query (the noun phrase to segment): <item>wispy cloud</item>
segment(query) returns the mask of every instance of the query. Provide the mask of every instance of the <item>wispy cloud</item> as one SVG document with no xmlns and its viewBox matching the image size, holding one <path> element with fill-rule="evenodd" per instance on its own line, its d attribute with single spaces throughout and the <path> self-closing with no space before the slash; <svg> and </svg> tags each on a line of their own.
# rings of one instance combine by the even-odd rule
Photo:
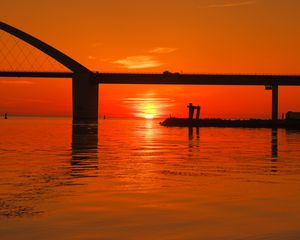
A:
<svg viewBox="0 0 300 240">
<path fill-rule="evenodd" d="M 200 8 L 219 8 L 236 7 L 250 5 L 254 4 L 257 2 L 255 1 L 240 1 L 238 2 L 230 2 L 219 4 L 212 4 L 210 5 L 200 6 Z"/>
<path fill-rule="evenodd" d="M 6 97 L 1 99 L 2 100 L 2 104 L 4 104 L 8 106 L 14 104 L 14 105 L 18 103 L 46 103 L 50 103 L 50 101 L 49 100 L 37 99 L 26 98 L 14 97 Z"/>
<path fill-rule="evenodd" d="M 162 47 L 159 47 L 151 49 L 147 52 L 152 53 L 156 53 L 160 54 L 171 53 L 177 50 L 177 48 Z"/>
<path fill-rule="evenodd" d="M 11 81 L 7 80 L 0 80 L 0 84 L 5 84 L 12 85 L 16 84 L 15 85 L 19 84 L 22 85 L 30 85 L 34 84 L 33 82 L 24 80 L 9 80 Z"/>
<path fill-rule="evenodd" d="M 97 59 L 97 57 L 92 55 L 89 55 L 88 58 L 89 60 L 93 60 Z"/>
<path fill-rule="evenodd" d="M 119 64 L 126 68 L 131 69 L 135 69 L 150 68 L 157 67 L 162 65 L 162 63 L 155 59 L 151 56 L 143 55 L 139 56 L 129 56 L 123 59 L 112 61 L 112 63 Z"/>
</svg>

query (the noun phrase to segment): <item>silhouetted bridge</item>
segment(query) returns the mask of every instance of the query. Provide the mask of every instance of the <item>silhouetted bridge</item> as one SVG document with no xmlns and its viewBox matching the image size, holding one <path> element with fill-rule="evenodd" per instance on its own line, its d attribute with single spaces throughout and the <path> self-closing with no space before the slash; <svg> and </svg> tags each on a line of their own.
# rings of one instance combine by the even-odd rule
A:
<svg viewBox="0 0 300 240">
<path fill-rule="evenodd" d="M 73 72 L 32 72 L 0 71 L 0 77 L 14 77 L 47 78 L 72 78 L 73 102 L 73 121 L 94 120 L 98 120 L 98 84 L 165 84 L 188 85 L 237 85 L 260 86 L 268 86 L 272 91 L 272 119 L 275 123 L 278 119 L 278 86 L 300 86 L 300 75 L 263 75 L 221 74 L 183 74 L 166 72 L 159 74 L 143 74 L 121 73 L 103 73 L 93 72 L 63 53 L 34 37 L 22 31 L 0 21 L 0 29 L 24 41 L 48 55 L 72 71 Z"/>
</svg>

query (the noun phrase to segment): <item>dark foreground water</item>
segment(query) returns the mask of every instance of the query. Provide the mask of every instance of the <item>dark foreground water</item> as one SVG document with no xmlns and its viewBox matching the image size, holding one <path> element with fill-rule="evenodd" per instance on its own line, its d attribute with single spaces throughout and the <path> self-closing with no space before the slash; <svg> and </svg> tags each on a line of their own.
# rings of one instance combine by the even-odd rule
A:
<svg viewBox="0 0 300 240">
<path fill-rule="evenodd" d="M 206 128 L 191 132 L 185 128 L 167 128 L 159 126 L 158 121 L 146 120 L 101 120 L 98 129 L 94 126 L 77 125 L 72 127 L 71 119 L 39 118 L 12 118 L 7 120 L 0 119 L 0 239 L 96 239 L 260 239 L 300 239 L 300 132 L 288 131 L 281 129 L 276 132 L 269 129 L 250 129 Z"/>
</svg>

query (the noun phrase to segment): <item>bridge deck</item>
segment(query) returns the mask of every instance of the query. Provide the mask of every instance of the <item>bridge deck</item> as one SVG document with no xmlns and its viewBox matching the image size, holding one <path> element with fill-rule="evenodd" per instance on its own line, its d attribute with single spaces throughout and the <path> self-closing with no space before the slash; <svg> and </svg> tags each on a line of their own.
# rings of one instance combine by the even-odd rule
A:
<svg viewBox="0 0 300 240">
<path fill-rule="evenodd" d="M 223 74 L 179 74 L 175 73 L 153 74 L 140 74 L 118 73 L 100 73 L 96 75 L 98 80 L 100 84 L 167 84 L 190 85 L 270 85 L 275 84 L 289 86 L 300 86 L 300 76 L 284 75 L 245 75 Z"/>
<path fill-rule="evenodd" d="M 300 86 L 300 75 L 265 75 L 219 74 L 182 74 L 174 73 L 152 74 L 123 73 L 94 73 L 95 79 L 101 84 L 166 84 L 189 85 L 270 85 L 277 84 L 283 86 Z M 0 77 L 19 77 L 42 78 L 73 78 L 73 72 L 0 72 Z"/>
</svg>

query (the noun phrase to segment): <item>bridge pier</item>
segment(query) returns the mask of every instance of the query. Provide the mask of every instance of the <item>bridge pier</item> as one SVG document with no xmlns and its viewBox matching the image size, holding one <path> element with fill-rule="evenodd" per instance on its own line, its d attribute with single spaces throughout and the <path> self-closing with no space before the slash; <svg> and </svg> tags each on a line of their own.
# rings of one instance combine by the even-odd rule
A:
<svg viewBox="0 0 300 240">
<path fill-rule="evenodd" d="M 278 120 L 278 85 L 277 80 L 272 86 L 272 118 L 273 124 L 277 124 Z"/>
<path fill-rule="evenodd" d="M 86 72 L 74 72 L 72 80 L 72 87 L 73 109 L 73 123 L 82 122 L 89 122 L 98 120 L 98 83 L 94 76 L 90 73 Z"/>
</svg>

